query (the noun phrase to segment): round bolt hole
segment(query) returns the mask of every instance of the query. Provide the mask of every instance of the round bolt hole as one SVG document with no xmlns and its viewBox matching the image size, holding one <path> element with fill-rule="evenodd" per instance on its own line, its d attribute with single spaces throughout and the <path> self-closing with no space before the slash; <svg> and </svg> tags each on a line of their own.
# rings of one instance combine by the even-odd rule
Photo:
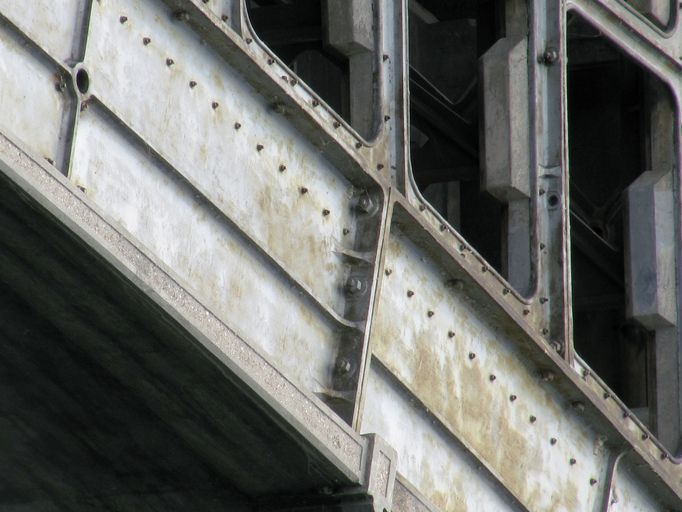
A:
<svg viewBox="0 0 682 512">
<path fill-rule="evenodd" d="M 559 198 L 557 195 L 553 194 L 549 196 L 547 200 L 550 207 L 556 207 L 559 203 Z"/>
<path fill-rule="evenodd" d="M 76 84 L 78 89 L 81 94 L 86 94 L 89 88 L 89 75 L 85 69 L 79 69 L 76 74 Z"/>
</svg>

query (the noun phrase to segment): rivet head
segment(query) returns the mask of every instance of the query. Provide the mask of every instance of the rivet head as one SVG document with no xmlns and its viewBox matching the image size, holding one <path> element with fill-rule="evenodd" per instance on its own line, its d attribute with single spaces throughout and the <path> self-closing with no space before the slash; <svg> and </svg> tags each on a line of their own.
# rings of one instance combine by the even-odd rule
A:
<svg viewBox="0 0 682 512">
<path fill-rule="evenodd" d="M 557 439 L 553 437 L 550 440 L 550 444 L 552 445 L 556 445 L 557 441 Z"/>
<path fill-rule="evenodd" d="M 365 280 L 355 276 L 351 276 L 345 283 L 345 290 L 351 295 L 359 295 L 365 292 L 367 288 L 367 284 Z"/>
<path fill-rule="evenodd" d="M 388 60 L 389 58 L 390 57 L 386 54 L 383 54 L 382 57 L 382 61 L 384 61 L 384 62 Z"/>
<path fill-rule="evenodd" d="M 376 170 L 382 170 L 384 167 L 384 165 L 380 163 L 381 164 L 377 164 L 376 168 L 378 169 Z"/>
<path fill-rule="evenodd" d="M 169 67 L 173 65 L 174 64 L 174 60 L 171 58 L 167 58 L 166 61 L 166 65 Z"/>
<path fill-rule="evenodd" d="M 429 318 L 434 316 L 434 311 L 430 310 L 428 312 L 427 310 L 427 315 Z"/>
<path fill-rule="evenodd" d="M 535 423 L 537 420 L 536 416 L 532 415 L 529 418 L 530 423 Z"/>
<path fill-rule="evenodd" d="M 352 369 L 352 364 L 350 360 L 344 357 L 344 358 L 339 359 L 336 364 L 336 369 L 338 373 L 343 374 L 349 374 Z"/>
<path fill-rule="evenodd" d="M 287 169 L 286 165 L 282 164 L 280 164 L 278 168 L 279 172 L 283 172 Z"/>
<path fill-rule="evenodd" d="M 322 215 L 324 216 L 328 216 L 330 214 L 330 210 L 325 208 L 325 209 L 322 210 Z"/>
<path fill-rule="evenodd" d="M 150 44 L 151 40 L 149 37 L 144 37 L 142 41 L 145 46 Z"/>
<path fill-rule="evenodd" d="M 197 82 L 193 80 L 189 82 L 190 89 L 191 88 L 192 88 L 196 87 L 197 83 Z"/>
<path fill-rule="evenodd" d="M 645 433 L 641 435 L 641 439 L 644 441 L 648 440 L 649 438 L 648 434 Z"/>
<path fill-rule="evenodd" d="M 455 332 L 451 330 L 449 331 L 448 332 L 448 336 L 449 338 L 453 338 L 455 336 Z"/>
<path fill-rule="evenodd" d="M 411 290 L 407 290 L 407 297 L 412 297 L 414 294 L 415 293 Z"/>
<path fill-rule="evenodd" d="M 301 186 L 299 189 L 300 194 L 303 195 L 308 193 L 308 188 L 304 186 Z"/>
<path fill-rule="evenodd" d="M 493 374 L 492 373 L 489 377 L 489 381 L 492 382 L 494 382 L 496 380 L 496 376 Z"/>
<path fill-rule="evenodd" d="M 527 316 L 530 312 L 530 310 L 528 309 L 523 309 L 522 313 L 523 313 L 524 316 Z"/>
<path fill-rule="evenodd" d="M 420 204 L 418 208 L 419 208 L 419 211 L 424 211 L 426 208 L 426 206 L 422 204 Z"/>
<path fill-rule="evenodd" d="M 122 24 L 125 24 L 128 20 L 127 16 L 120 16 L 119 18 L 119 22 Z"/>
<path fill-rule="evenodd" d="M 577 462 L 578 461 L 574 458 L 570 458 L 569 461 L 570 465 L 575 465 Z"/>
<path fill-rule="evenodd" d="M 387 276 L 391 275 L 392 271 L 392 270 L 387 268 L 384 272 L 386 276 Z"/>
<path fill-rule="evenodd" d="M 573 409 L 574 409 L 579 412 L 583 412 L 585 409 L 585 404 L 581 401 L 573 401 L 571 405 Z"/>
<path fill-rule="evenodd" d="M 261 144 L 257 144 L 256 146 L 256 150 L 259 152 L 263 150 L 264 146 Z"/>
<path fill-rule="evenodd" d="M 591 486 L 594 486 L 597 482 L 598 481 L 594 478 L 590 478 L 589 482 Z"/>
<path fill-rule="evenodd" d="M 351 231 L 347 228 L 343 228 L 342 230 L 342 234 L 345 235 L 349 234 L 350 232 Z"/>
<path fill-rule="evenodd" d="M 317 99 L 313 99 L 312 101 L 312 105 L 313 107 L 317 107 L 319 105 L 319 101 Z"/>
<path fill-rule="evenodd" d="M 472 360 L 476 358 L 476 354 L 472 352 L 471 351 L 468 355 L 468 357 L 471 361 Z"/>
<path fill-rule="evenodd" d="M 513 402 L 517 400 L 517 396 L 515 394 L 511 394 L 509 397 L 509 399 L 512 403 Z"/>
<path fill-rule="evenodd" d="M 222 14 L 221 16 L 221 20 L 224 22 L 228 21 L 229 20 L 229 16 L 226 14 Z"/>
<path fill-rule="evenodd" d="M 335 129 L 340 127 L 341 123 L 338 121 L 334 121 L 333 124 L 333 126 Z"/>
<path fill-rule="evenodd" d="M 219 107 L 219 103 L 215 101 L 214 100 L 211 104 L 213 110 L 217 109 Z"/>
<path fill-rule="evenodd" d="M 246 38 L 245 40 L 246 44 L 250 44 L 252 43 L 252 39 L 250 38 Z"/>
</svg>

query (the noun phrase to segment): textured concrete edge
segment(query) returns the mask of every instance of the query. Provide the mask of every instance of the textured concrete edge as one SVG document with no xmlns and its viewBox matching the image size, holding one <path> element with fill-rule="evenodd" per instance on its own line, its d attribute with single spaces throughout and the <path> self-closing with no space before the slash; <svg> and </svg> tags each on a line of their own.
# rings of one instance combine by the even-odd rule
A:
<svg viewBox="0 0 682 512">
<path fill-rule="evenodd" d="M 0 133 L 0 173 L 52 215 L 151 299 L 192 335 L 198 344 L 210 353 L 252 393 L 263 401 L 347 477 L 350 483 L 362 485 L 365 481 L 364 468 L 371 468 L 366 459 L 371 456 L 370 442 L 353 431 L 315 398 L 309 396 L 287 379 L 260 354 L 237 335 L 179 283 L 170 270 L 165 269 L 119 228 L 112 226 L 60 173 L 46 167 Z"/>
</svg>

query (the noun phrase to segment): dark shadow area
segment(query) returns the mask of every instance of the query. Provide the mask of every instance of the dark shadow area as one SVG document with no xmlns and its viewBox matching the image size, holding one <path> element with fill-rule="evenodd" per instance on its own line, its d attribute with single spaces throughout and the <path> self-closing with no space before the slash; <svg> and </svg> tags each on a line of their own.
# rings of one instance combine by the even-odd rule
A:
<svg viewBox="0 0 682 512">
<path fill-rule="evenodd" d="M 675 381 L 665 383 L 660 380 L 667 373 L 659 362 L 665 323 L 637 313 L 638 305 L 644 301 L 642 294 L 657 293 L 662 269 L 655 258 L 641 258 L 638 246 L 647 246 L 650 234 L 647 229 L 633 230 L 647 214 L 648 204 L 641 203 L 633 193 L 651 175 L 670 176 L 673 165 L 673 127 L 666 122 L 672 119 L 672 104 L 667 89 L 657 78 L 646 72 L 575 13 L 569 13 L 567 24 L 568 78 L 568 127 L 570 190 L 571 249 L 574 345 L 577 352 L 640 419 L 662 437 L 661 415 L 666 407 L 678 407 L 674 404 L 662 404 L 662 384 L 673 390 L 677 385 L 677 375 L 668 375 Z M 655 223 L 669 222 L 665 229 L 671 237 L 675 229 L 673 219 L 655 219 L 650 227 L 653 233 Z M 656 191 L 658 201 L 665 194 L 672 198 L 671 190 Z M 676 443 L 673 434 L 668 443 L 673 451 Z M 677 352 L 664 356 L 677 359 Z M 663 243 L 655 239 L 653 246 Z"/>
<path fill-rule="evenodd" d="M 504 36 L 504 15 L 502 3 L 492 1 L 478 1 L 452 2 L 440 0 L 422 0 L 418 2 L 410 2 L 409 25 L 410 83 L 410 149 L 412 173 L 417 186 L 427 201 L 499 272 L 505 273 L 502 254 L 504 246 L 506 205 L 482 189 L 479 159 L 479 114 L 481 107 L 479 99 L 478 60 L 497 40 Z"/>
</svg>

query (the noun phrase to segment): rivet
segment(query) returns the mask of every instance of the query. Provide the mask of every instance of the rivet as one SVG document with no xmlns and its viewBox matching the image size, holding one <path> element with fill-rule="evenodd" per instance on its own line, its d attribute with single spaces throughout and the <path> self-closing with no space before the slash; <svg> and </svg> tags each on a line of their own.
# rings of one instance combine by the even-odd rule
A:
<svg viewBox="0 0 682 512">
<path fill-rule="evenodd" d="M 268 58 L 267 60 L 267 64 L 270 65 L 272 65 L 274 63 L 274 59 L 272 58 Z"/>
<path fill-rule="evenodd" d="M 412 297 L 414 294 L 415 293 L 411 290 L 407 290 L 407 297 Z"/>
<path fill-rule="evenodd" d="M 214 110 L 218 108 L 219 107 L 219 103 L 215 101 L 214 100 L 211 104 L 211 105 Z"/>
<path fill-rule="evenodd" d="M 476 358 L 476 354 L 472 352 L 469 352 L 468 356 L 470 360 L 472 360 Z"/>
<path fill-rule="evenodd" d="M 313 107 L 317 107 L 319 105 L 319 101 L 317 99 L 313 99 L 312 101 L 312 105 Z"/>
<path fill-rule="evenodd" d="M 434 311 L 430 310 L 428 312 L 427 310 L 427 315 L 429 318 L 434 316 Z"/>
<path fill-rule="evenodd" d="M 598 481 L 594 478 L 590 478 L 590 480 L 589 481 L 591 486 L 594 486 L 597 482 Z"/>
<path fill-rule="evenodd" d="M 384 167 L 384 165 L 380 163 L 378 165 L 377 163 L 377 167 L 376 165 L 377 170 L 382 170 Z"/>
<path fill-rule="evenodd" d="M 241 128 L 241 124 L 238 122 L 237 121 L 234 125 L 234 129 L 237 130 L 239 130 Z"/>
<path fill-rule="evenodd" d="M 537 418 L 533 415 L 532 414 L 529 418 L 530 423 L 535 423 L 537 420 Z"/>
<path fill-rule="evenodd" d="M 419 207 L 419 211 L 424 211 L 426 208 L 426 206 L 422 204 L 420 204 Z"/>
<path fill-rule="evenodd" d="M 221 19 L 224 23 L 225 22 L 229 20 L 229 16 L 226 14 L 222 14 Z"/>
<path fill-rule="evenodd" d="M 322 215 L 324 216 L 328 216 L 330 214 L 330 210 L 325 208 L 325 209 L 322 210 Z"/>
<path fill-rule="evenodd" d="M 547 335 L 549 333 L 549 329 L 547 328 L 542 328 L 541 332 L 543 335 Z"/>
<path fill-rule="evenodd" d="M 569 461 L 570 465 L 575 465 L 577 462 L 578 461 L 574 458 L 570 458 Z"/>
<path fill-rule="evenodd" d="M 290 81 L 290 85 L 294 86 L 298 83 L 296 78 L 291 78 Z"/>
<path fill-rule="evenodd" d="M 552 445 L 556 445 L 557 441 L 557 439 L 553 437 L 550 440 L 550 444 Z"/>
<path fill-rule="evenodd" d="M 385 268 L 385 275 L 387 276 L 391 275 L 392 271 L 392 270 L 387 268 L 386 270 Z"/>
<path fill-rule="evenodd" d="M 455 332 L 451 330 L 449 331 L 448 332 L 448 336 L 449 338 L 453 338 L 455 336 Z"/>
<path fill-rule="evenodd" d="M 282 164 L 280 164 L 278 168 L 279 172 L 284 172 L 286 169 L 286 165 Z"/>
<path fill-rule="evenodd" d="M 384 117 L 384 121 L 386 122 L 390 120 L 390 116 L 389 115 L 385 115 Z"/>
<path fill-rule="evenodd" d="M 496 380 L 496 376 L 493 374 L 492 373 L 489 377 L 490 382 L 494 382 Z"/>
<path fill-rule="evenodd" d="M 629 418 L 630 414 L 629 411 L 625 411 L 622 413 L 622 417 L 625 419 Z"/>
<path fill-rule="evenodd" d="M 192 88 L 196 87 L 197 83 L 197 82 L 193 80 L 189 82 L 190 89 L 191 88 Z"/>
<path fill-rule="evenodd" d="M 259 152 L 263 150 L 264 146 L 261 144 L 257 144 L 256 146 L 256 150 Z"/>
<path fill-rule="evenodd" d="M 555 63 L 558 59 L 558 51 L 552 47 L 548 47 L 543 53 L 542 55 L 538 57 L 538 62 L 547 65 L 551 65 Z"/>
<path fill-rule="evenodd" d="M 341 123 L 338 121 L 334 121 L 333 124 L 333 126 L 335 129 L 340 127 Z"/>
<path fill-rule="evenodd" d="M 542 250 L 546 248 L 544 247 L 546 247 L 544 243 L 540 243 L 539 246 L 539 248 Z"/>
<path fill-rule="evenodd" d="M 545 194 L 545 190 L 541 188 L 539 190 L 539 195 L 543 195 Z"/>
<path fill-rule="evenodd" d="M 174 60 L 171 58 L 166 58 L 166 65 L 170 67 L 171 66 L 174 64 Z"/>
<path fill-rule="evenodd" d="M 288 77 L 286 75 L 282 75 L 281 78 L 283 81 L 288 82 Z"/>
<path fill-rule="evenodd" d="M 481 272 L 485 272 L 483 273 L 487 272 L 488 269 L 487 266 L 483 265 L 481 268 Z"/>
<path fill-rule="evenodd" d="M 186 11 L 180 10 L 176 12 L 175 11 L 174 16 L 175 18 L 180 21 L 186 21 L 189 19 L 189 15 Z"/>
<path fill-rule="evenodd" d="M 348 279 L 345 284 L 345 289 L 348 293 L 352 295 L 356 295 L 364 293 L 367 289 L 367 285 L 366 281 L 358 277 L 353 276 Z"/>
<path fill-rule="evenodd" d="M 511 394 L 509 397 L 509 399 L 512 403 L 513 402 L 517 400 L 517 396 L 515 394 Z"/>
<path fill-rule="evenodd" d="M 524 308 L 522 312 L 524 316 L 527 316 L 530 312 L 530 310 L 526 308 L 525 310 Z"/>
<path fill-rule="evenodd" d="M 571 405 L 573 409 L 574 409 L 579 412 L 583 412 L 585 409 L 585 405 L 583 402 L 579 401 L 573 401 Z"/>
<path fill-rule="evenodd" d="M 583 378 L 586 378 L 590 376 L 590 371 L 587 369 L 583 369 L 582 374 Z"/>
<path fill-rule="evenodd" d="M 128 20 L 127 16 L 120 16 L 119 21 L 121 24 L 125 24 Z"/>
<path fill-rule="evenodd" d="M 503 295 L 505 295 L 509 294 L 510 290 L 508 288 L 504 288 L 503 291 Z"/>
<path fill-rule="evenodd" d="M 546 382 L 550 382 L 554 380 L 555 378 L 555 373 L 550 370 L 541 370 L 539 374 L 540 377 L 542 381 Z"/>
<path fill-rule="evenodd" d="M 444 232 L 445 231 L 447 230 L 447 226 L 445 224 L 441 224 L 440 227 L 440 231 Z"/>
<path fill-rule="evenodd" d="M 540 304 L 544 304 L 544 303 L 548 302 L 548 298 L 546 297 L 540 297 L 539 300 Z"/>
<path fill-rule="evenodd" d="M 299 188 L 299 190 L 300 194 L 304 195 L 305 194 L 309 191 L 308 190 L 306 187 L 303 186 Z"/>
<path fill-rule="evenodd" d="M 649 438 L 648 434 L 645 433 L 641 435 L 641 439 L 644 441 L 648 440 Z"/>
<path fill-rule="evenodd" d="M 149 37 L 144 37 L 142 41 L 143 41 L 143 45 L 147 45 L 150 44 L 151 40 Z"/>
<path fill-rule="evenodd" d="M 610 398 L 610 393 L 606 392 L 604 392 L 603 395 L 603 397 L 605 400 Z"/>
<path fill-rule="evenodd" d="M 668 457 L 669 456 L 665 453 L 661 453 L 660 458 L 662 460 L 666 460 Z"/>
<path fill-rule="evenodd" d="M 337 371 L 342 374 L 347 374 L 351 371 L 352 367 L 352 365 L 351 361 L 344 357 L 338 360 L 336 366 Z"/>
<path fill-rule="evenodd" d="M 362 143 L 360 142 L 356 142 L 355 147 L 358 149 L 362 147 Z"/>
<path fill-rule="evenodd" d="M 351 231 L 347 228 L 343 228 L 342 230 L 342 234 L 345 235 L 349 234 L 350 232 Z"/>
<path fill-rule="evenodd" d="M 246 44 L 251 44 L 252 40 L 251 38 L 246 38 L 245 40 Z"/>
<path fill-rule="evenodd" d="M 388 60 L 389 58 L 390 57 L 386 54 L 383 54 L 382 57 L 382 61 L 384 61 L 384 62 Z"/>
</svg>

